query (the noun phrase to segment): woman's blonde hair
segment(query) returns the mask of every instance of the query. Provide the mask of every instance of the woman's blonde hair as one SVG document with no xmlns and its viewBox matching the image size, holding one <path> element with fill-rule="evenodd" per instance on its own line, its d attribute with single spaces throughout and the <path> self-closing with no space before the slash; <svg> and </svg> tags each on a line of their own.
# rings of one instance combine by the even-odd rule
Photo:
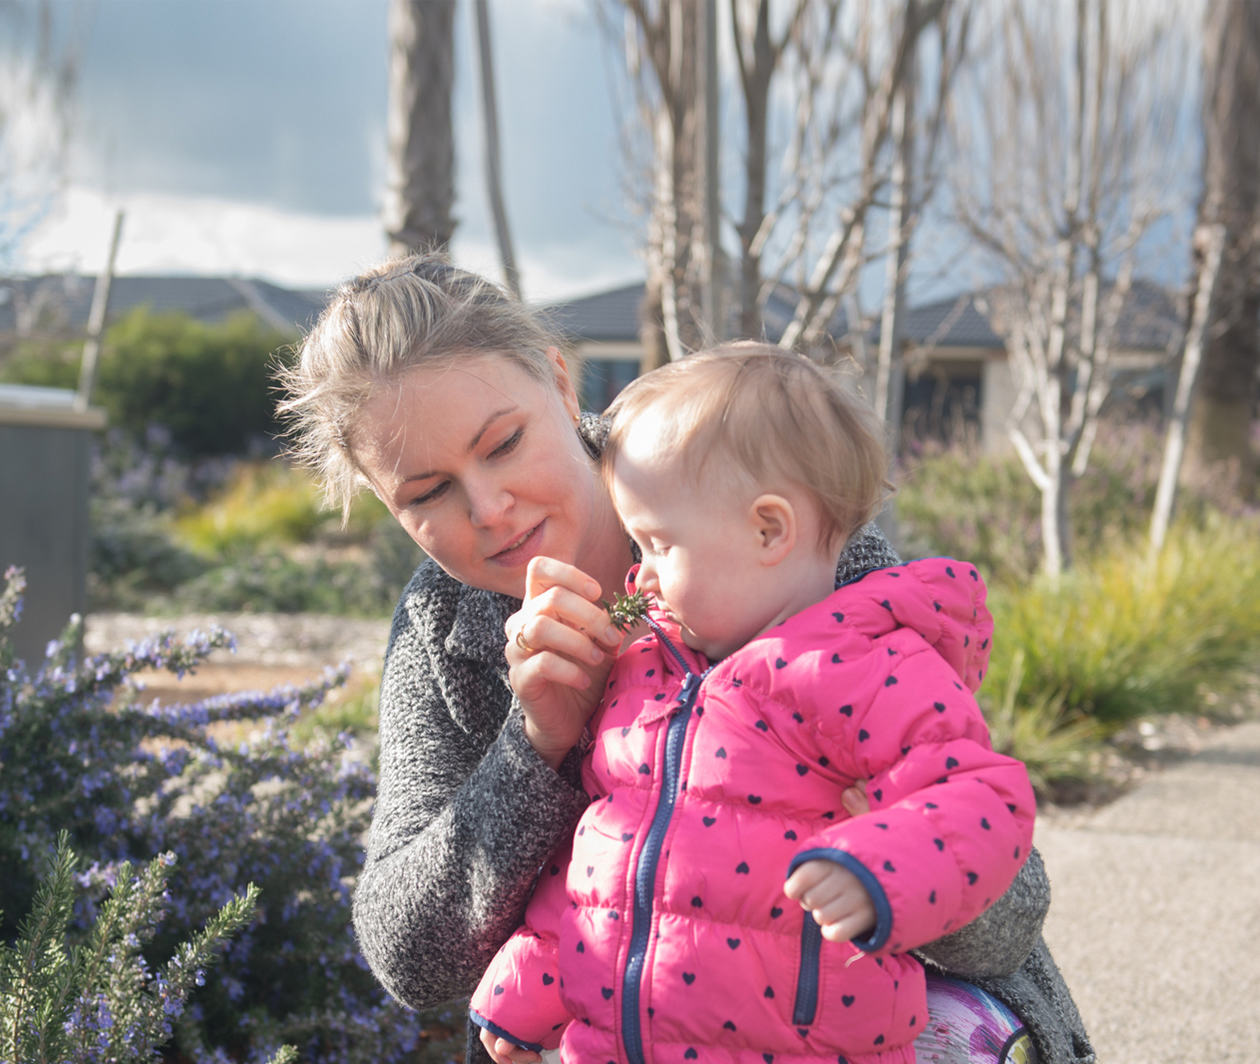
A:
<svg viewBox="0 0 1260 1064">
<path fill-rule="evenodd" d="M 612 422 L 601 460 L 607 476 L 635 419 L 650 411 L 659 416 L 661 452 L 678 455 L 684 473 L 699 490 L 710 462 L 733 463 L 764 491 L 788 482 L 804 489 L 816 502 L 822 527 L 820 547 L 839 550 L 852 534 L 878 514 L 889 493 L 888 459 L 880 425 L 869 406 L 851 393 L 838 374 L 785 349 L 759 342 L 728 343 L 667 364 L 629 383 L 607 410 Z"/>
<path fill-rule="evenodd" d="M 471 354 L 497 354 L 519 365 L 540 381 L 556 382 L 546 350 L 559 342 L 540 314 L 478 275 L 451 265 L 441 254 L 429 252 L 387 262 L 340 286 L 300 345 L 295 362 L 274 370 L 281 397 L 276 410 L 286 425 L 290 456 L 314 472 L 323 486 L 327 502 L 347 514 L 353 498 L 365 483 L 353 453 L 360 409 L 373 393 L 419 365 L 443 364 Z"/>
</svg>

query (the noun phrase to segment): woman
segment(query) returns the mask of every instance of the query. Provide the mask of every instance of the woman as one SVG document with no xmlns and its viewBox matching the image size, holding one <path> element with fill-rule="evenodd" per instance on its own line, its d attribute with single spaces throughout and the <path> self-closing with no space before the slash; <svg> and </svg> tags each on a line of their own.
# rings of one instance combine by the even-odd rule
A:
<svg viewBox="0 0 1260 1064">
<path fill-rule="evenodd" d="M 364 955 L 388 992 L 416 1009 L 469 995 L 497 948 L 517 926 L 538 870 L 569 833 L 586 803 L 577 774 L 583 730 L 622 638 L 600 604 L 621 590 L 633 557 L 595 466 L 603 432 L 599 418 L 580 412 L 574 384 L 553 337 L 535 314 L 488 283 L 433 256 L 415 256 L 373 270 L 340 288 L 308 337 L 295 366 L 283 372 L 281 413 L 291 421 L 295 453 L 320 475 L 331 501 L 347 509 L 358 489 L 368 485 L 426 554 L 396 608 L 381 683 L 379 784 L 366 861 L 355 895 L 354 923 Z M 1049 896 L 1044 871 L 1034 854 L 1008 892 L 981 919 L 921 952 L 928 961 L 987 990 L 1030 1025 L 1042 1064 L 1093 1060 L 1077 1011 L 1039 935 Z M 868 526 L 847 544 L 838 563 L 838 581 L 899 561 L 879 530 Z M 944 1021 L 935 1026 L 943 1040 L 964 1037 Z M 864 799 L 850 793 L 845 805 L 860 807 Z"/>
</svg>

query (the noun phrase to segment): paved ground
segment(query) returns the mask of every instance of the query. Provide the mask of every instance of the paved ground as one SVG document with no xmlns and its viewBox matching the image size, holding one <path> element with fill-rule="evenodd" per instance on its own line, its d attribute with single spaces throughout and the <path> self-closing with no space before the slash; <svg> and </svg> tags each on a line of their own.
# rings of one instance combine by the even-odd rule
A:
<svg viewBox="0 0 1260 1064">
<path fill-rule="evenodd" d="M 1134 791 L 1085 817 L 1048 818 L 1037 827 L 1037 843 L 1046 860 L 1054 895 L 1045 935 L 1072 989 L 1102 1064 L 1227 1064 L 1260 1061 L 1260 721 L 1223 728 L 1193 758 L 1147 777 Z"/>
</svg>

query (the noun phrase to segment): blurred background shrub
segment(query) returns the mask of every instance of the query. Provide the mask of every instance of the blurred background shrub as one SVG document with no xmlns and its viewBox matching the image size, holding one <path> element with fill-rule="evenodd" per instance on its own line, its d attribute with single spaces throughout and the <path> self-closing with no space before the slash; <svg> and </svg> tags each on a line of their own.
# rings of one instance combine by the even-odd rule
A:
<svg viewBox="0 0 1260 1064">
<path fill-rule="evenodd" d="M 159 914 L 149 906 L 153 934 L 127 946 L 146 958 L 143 971 L 154 972 L 253 883 L 257 888 L 257 915 L 225 941 L 221 967 L 172 1019 L 170 1061 L 189 1062 L 261 1061 L 285 1044 L 296 1046 L 299 1060 L 352 1064 L 449 1059 L 463 1037 L 463 1018 L 433 1012 L 416 1016 L 391 1001 L 367 969 L 350 928 L 350 900 L 376 783 L 370 755 L 346 734 L 315 726 L 300 743 L 289 732 L 295 721 L 312 716 L 346 676 L 332 671 L 315 684 L 169 704 L 147 699 L 134 678 L 149 669 L 184 675 L 233 640 L 219 628 L 178 641 L 166 635 L 90 658 L 78 655 L 74 628 L 32 669 L 14 660 L 8 635 L 20 615 L 22 575 L 11 570 L 0 585 L 0 670 L 5 677 L 0 749 L 0 925 L 5 943 L 16 941 L 18 918 L 32 909 L 45 855 L 60 833 L 85 863 L 66 936 L 71 946 L 87 940 L 126 861 L 139 866 L 168 851 L 177 858 Z M 431 1059 L 418 1048 L 426 1028 Z"/>
<path fill-rule="evenodd" d="M 253 313 L 238 313 L 219 323 L 207 324 L 182 313 L 159 313 L 140 307 L 120 317 L 106 330 L 91 401 L 105 409 L 111 425 L 139 441 L 156 425 L 167 433 L 170 447 L 183 458 L 242 454 L 269 446 L 277 431 L 270 375 L 272 358 L 286 351 L 294 338 L 266 326 Z M 77 388 L 82 347 L 79 343 L 52 348 L 46 343 L 20 345 L 0 371 L 3 382 Z"/>
<path fill-rule="evenodd" d="M 1015 456 L 988 456 L 964 447 L 922 449 L 903 465 L 896 497 L 897 532 L 904 556 L 949 555 L 971 560 L 987 578 L 995 627 L 992 661 L 979 696 L 997 744 L 1025 761 L 1043 790 L 1088 776 L 1103 744 L 1137 720 L 1171 714 L 1198 714 L 1228 707 L 1260 674 L 1260 513 L 1246 506 L 1229 471 L 1187 471 L 1179 497 L 1178 516 L 1161 556 L 1152 564 L 1147 562 L 1146 539 L 1161 454 L 1161 439 L 1148 425 L 1105 425 L 1094 450 L 1092 467 L 1073 488 L 1071 515 L 1075 541 L 1074 567 L 1055 586 L 1040 577 L 1039 497 Z"/>
</svg>

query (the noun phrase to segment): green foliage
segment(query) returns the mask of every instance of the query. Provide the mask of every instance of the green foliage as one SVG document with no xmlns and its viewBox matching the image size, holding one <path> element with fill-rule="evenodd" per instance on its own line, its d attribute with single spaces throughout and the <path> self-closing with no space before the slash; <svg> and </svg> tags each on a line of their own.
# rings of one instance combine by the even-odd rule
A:
<svg viewBox="0 0 1260 1064">
<path fill-rule="evenodd" d="M 272 359 L 294 339 L 262 324 L 254 313 L 240 312 L 219 323 L 204 323 L 182 313 L 156 313 L 140 307 L 124 315 L 105 332 L 92 401 L 106 410 L 110 423 L 139 440 L 153 424 L 168 429 L 173 445 L 187 457 L 242 453 L 277 434 L 272 387 Z M 1 379 L 10 382 L 72 388 L 77 386 L 82 345 L 26 346 L 18 349 L 4 367 Z"/>
<path fill-rule="evenodd" d="M 49 341 L 23 340 L 17 345 L 10 358 L 0 364 L 0 382 L 31 385 L 72 390 L 78 388 L 82 343 L 71 345 Z"/>
<path fill-rule="evenodd" d="M 191 994 L 204 983 L 204 971 L 217 961 L 227 941 L 252 921 L 259 893 L 253 884 L 227 902 L 199 929 L 178 945 L 155 973 L 143 953 L 165 915 L 167 882 L 175 855 L 162 854 L 137 873 L 128 861 L 116 867 L 112 889 L 85 935 L 72 931 L 77 859 L 63 830 L 15 942 L 0 945 L 0 1059 L 27 1064 L 49 1064 L 62 1061 L 147 1062 L 168 1042 Z M 272 1064 L 296 1060 L 296 1050 L 287 1046 L 272 1058 Z"/>
<path fill-rule="evenodd" d="M 160 613 L 180 610 L 304 612 L 387 617 L 420 557 L 414 544 L 374 496 L 366 496 L 343 529 L 339 515 L 324 508 L 317 489 L 306 475 L 282 462 L 207 460 L 190 466 L 164 454 L 163 435 L 152 433 L 144 445 L 112 432 L 94 461 L 89 599 L 92 608 Z"/>
<path fill-rule="evenodd" d="M 964 558 L 978 565 L 990 580 L 1026 580 L 1037 574 L 1042 560 L 1039 494 L 1015 454 L 987 455 L 967 447 L 941 448 L 929 446 L 903 463 L 895 501 L 902 552 L 907 556 L 944 555 Z M 1132 543 L 1144 536 L 1149 524 L 1162 451 L 1162 439 L 1153 427 L 1141 423 L 1101 425 L 1089 470 L 1070 487 L 1069 510 L 1075 554 L 1084 559 L 1115 544 Z M 1199 526 L 1217 514 L 1242 516 L 1234 481 L 1218 472 L 1188 474 L 1179 495 L 1178 509 L 1183 521 Z"/>
<path fill-rule="evenodd" d="M 1062 726 L 1074 728 L 1089 720 L 1103 736 L 1142 716 L 1199 711 L 1205 690 L 1226 696 L 1240 689 L 1260 663 L 1260 528 L 1255 520 L 1219 518 L 1200 528 L 1179 524 L 1155 565 L 1145 563 L 1142 542 L 1115 547 L 1079 564 L 1055 586 L 1043 580 L 997 584 L 989 597 L 995 621 L 994 655 L 984 688 L 990 700 L 999 695 L 1009 705 L 1008 714 L 1056 718 Z"/>
<path fill-rule="evenodd" d="M 108 330 L 99 369 L 95 400 L 106 409 L 112 423 L 140 436 L 152 423 L 164 426 L 171 434 L 175 446 L 189 456 L 243 453 L 252 441 L 276 434 L 269 363 L 273 353 L 292 339 L 264 326 L 253 313 L 236 314 L 219 324 L 205 324 L 182 314 L 158 314 L 139 308 L 124 316 Z"/>
<path fill-rule="evenodd" d="M 212 556 L 249 552 L 266 545 L 277 546 L 308 542 L 319 532 L 333 525 L 336 519 L 332 513 L 322 509 L 317 489 L 313 483 L 291 467 L 279 462 L 243 462 L 235 467 L 224 486 L 206 501 L 188 508 L 174 520 L 173 529 L 182 544 L 203 555 Z"/>
</svg>

